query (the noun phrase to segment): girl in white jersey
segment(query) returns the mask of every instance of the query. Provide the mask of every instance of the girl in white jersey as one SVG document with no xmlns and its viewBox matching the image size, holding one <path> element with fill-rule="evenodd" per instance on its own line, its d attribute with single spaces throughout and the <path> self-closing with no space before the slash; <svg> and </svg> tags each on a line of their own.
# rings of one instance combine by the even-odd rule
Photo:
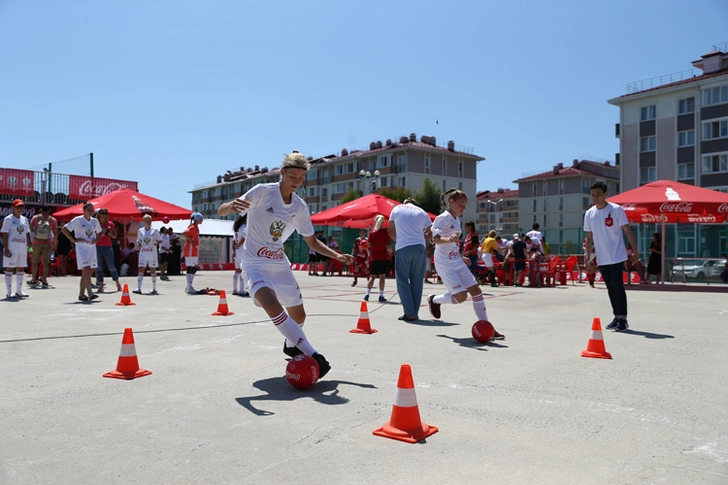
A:
<svg viewBox="0 0 728 485">
<path fill-rule="evenodd" d="M 353 264 L 353 256 L 337 253 L 315 238 L 307 204 L 295 192 L 304 182 L 309 165 L 305 156 L 295 151 L 285 157 L 280 170 L 281 180 L 277 183 L 259 184 L 237 199 L 221 204 L 218 210 L 219 216 L 225 216 L 233 212 L 248 214 L 247 235 L 242 254 L 242 267 L 244 279 L 256 305 L 262 307 L 272 320 L 277 329 L 286 337 L 283 350 L 286 355 L 294 356 L 302 353 L 313 357 L 319 364 L 321 378 L 331 369 L 326 359 L 313 348 L 302 329 L 306 317 L 301 293 L 282 246 L 295 229 L 303 236 L 308 246 L 318 252 L 346 264 Z"/>
<path fill-rule="evenodd" d="M 154 295 L 158 294 L 156 287 L 157 278 L 156 273 L 158 265 L 158 250 L 157 248 L 162 241 L 162 237 L 159 231 L 155 228 L 151 227 L 152 221 L 152 216 L 146 213 L 143 217 L 143 227 L 138 230 L 137 241 L 137 246 L 139 249 L 137 281 L 137 289 L 132 293 L 142 294 L 142 285 L 145 272 L 149 266 L 152 285 L 152 290 L 150 294 Z"/>
<path fill-rule="evenodd" d="M 441 295 L 429 295 L 428 300 L 430 312 L 434 318 L 441 318 L 441 305 L 449 303 L 454 304 L 460 304 L 466 300 L 468 293 L 472 296 L 473 305 L 477 319 L 488 321 L 487 313 L 482 292 L 468 266 L 471 259 L 464 257 L 460 254 L 458 242 L 462 231 L 459 219 L 467 206 L 468 200 L 465 192 L 452 188 L 440 195 L 443 203 L 448 209 L 438 216 L 433 223 L 432 231 L 435 248 L 434 259 L 437 272 L 449 292 Z M 492 339 L 501 340 L 506 337 L 496 331 Z"/>
</svg>

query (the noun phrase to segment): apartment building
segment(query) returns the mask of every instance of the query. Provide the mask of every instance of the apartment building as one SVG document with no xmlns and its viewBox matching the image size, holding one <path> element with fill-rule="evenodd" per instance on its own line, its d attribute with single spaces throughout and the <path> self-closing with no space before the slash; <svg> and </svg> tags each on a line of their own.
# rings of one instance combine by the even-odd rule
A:
<svg viewBox="0 0 728 485">
<path fill-rule="evenodd" d="M 590 188 L 595 181 L 607 182 L 609 194 L 619 193 L 619 169 L 609 161 L 599 162 L 574 159 L 571 166 L 566 166 L 562 163 L 555 165 L 551 171 L 528 175 L 513 182 L 518 184 L 519 232 L 529 232 L 535 222 L 540 223 L 540 229 L 554 254 L 574 254 L 582 252 L 583 232 L 583 217 L 586 210 L 591 207 Z"/>
<path fill-rule="evenodd" d="M 728 43 L 713 46 L 711 51 L 692 63 L 694 69 L 628 84 L 626 94 L 607 101 L 620 109 L 619 122 L 616 126 L 615 135 L 619 139 L 620 149 L 617 159 L 620 170 L 620 185 L 622 190 L 628 190 L 656 180 L 674 180 L 728 193 Z M 725 252 L 725 231 L 714 225 L 670 224 L 667 229 L 666 238 L 667 256 L 719 256 Z M 645 253 L 653 228 L 642 224 L 640 238 L 640 252 Z"/>
<path fill-rule="evenodd" d="M 418 142 L 416 133 L 395 140 L 377 141 L 370 143 L 368 150 L 353 150 L 343 149 L 337 154 L 332 154 L 317 158 L 310 157 L 311 168 L 308 172 L 305 185 L 300 190 L 299 195 L 305 199 L 312 214 L 336 206 L 350 189 L 356 189 L 362 196 L 386 187 L 403 187 L 415 191 L 421 191 L 425 179 L 429 179 L 443 190 L 454 187 L 471 194 L 476 194 L 477 163 L 485 158 L 474 154 L 472 148 L 456 147 L 454 141 L 449 141 L 446 146 L 438 146 L 435 137 L 421 136 Z M 258 183 L 276 182 L 279 178 L 279 170 L 254 167 L 219 175 L 215 183 L 206 184 L 191 190 L 193 210 L 199 211 L 206 217 L 218 218 L 216 211 L 220 203 L 243 193 Z M 463 220 L 476 219 L 476 206 L 471 204 L 463 216 Z M 280 161 L 273 161 L 277 168 Z M 235 218 L 231 214 L 228 219 Z"/>
<path fill-rule="evenodd" d="M 491 230 L 496 230 L 498 234 L 508 239 L 511 238 L 514 233 L 519 232 L 519 207 L 518 190 L 503 188 L 499 188 L 495 191 L 482 191 L 477 194 L 477 210 L 476 231 L 484 237 Z"/>
</svg>

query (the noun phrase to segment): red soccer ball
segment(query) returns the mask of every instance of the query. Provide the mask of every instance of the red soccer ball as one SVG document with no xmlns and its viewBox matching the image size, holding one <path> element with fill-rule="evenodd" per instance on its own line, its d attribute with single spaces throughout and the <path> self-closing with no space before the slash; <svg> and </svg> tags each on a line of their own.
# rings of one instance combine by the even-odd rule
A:
<svg viewBox="0 0 728 485">
<path fill-rule="evenodd" d="M 163 219 L 163 223 L 166 224 L 168 224 L 170 221 L 169 217 L 164 217 Z"/>
<path fill-rule="evenodd" d="M 286 378 L 291 385 L 300 389 L 307 389 L 316 383 L 320 375 L 320 369 L 318 364 L 314 358 L 304 355 L 297 355 L 290 360 L 286 368 Z"/>
<path fill-rule="evenodd" d="M 490 342 L 493 338 L 495 334 L 495 330 L 492 324 L 488 321 L 482 320 L 478 320 L 472 327 L 471 331 L 473 338 L 477 341 L 482 343 L 486 343 Z"/>
</svg>

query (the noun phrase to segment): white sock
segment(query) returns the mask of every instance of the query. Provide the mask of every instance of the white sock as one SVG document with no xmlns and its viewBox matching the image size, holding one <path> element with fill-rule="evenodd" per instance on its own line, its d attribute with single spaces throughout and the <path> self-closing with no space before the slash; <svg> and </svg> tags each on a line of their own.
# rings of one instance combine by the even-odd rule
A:
<svg viewBox="0 0 728 485">
<path fill-rule="evenodd" d="M 458 304 L 458 303 L 454 296 L 450 293 L 447 293 L 442 295 L 438 295 L 433 298 L 433 303 L 440 304 L 445 304 L 449 303 L 454 304 Z"/>
<path fill-rule="evenodd" d="M 277 329 L 286 337 L 286 345 L 290 347 L 295 346 L 305 354 L 310 356 L 317 352 L 308 341 L 305 334 L 300 326 L 284 311 L 276 317 L 272 318 L 272 320 Z M 293 345 L 288 344 L 293 343 Z"/>
<path fill-rule="evenodd" d="M 234 272 L 233 275 L 233 287 L 234 293 L 237 293 L 238 292 L 238 288 L 239 274 L 236 272 Z"/>
<path fill-rule="evenodd" d="M 382 290 L 379 291 L 379 296 L 380 298 L 384 296 L 384 291 Z"/>
<path fill-rule="evenodd" d="M 151 275 L 152 287 L 152 291 L 156 291 L 156 284 L 157 280 L 156 275 L 152 276 Z"/>
<path fill-rule="evenodd" d="M 193 289 L 192 285 L 194 277 L 194 275 L 189 273 L 187 273 L 186 276 L 187 285 L 187 289 L 189 290 Z"/>
<path fill-rule="evenodd" d="M 366 291 L 366 296 L 369 296 L 371 292 L 371 288 L 367 288 Z"/>
<path fill-rule="evenodd" d="M 137 291 L 140 291 L 141 293 L 142 284 L 144 276 L 144 275 L 143 271 L 141 274 L 138 274 L 138 280 Z"/>
<path fill-rule="evenodd" d="M 23 280 L 25 276 L 25 272 L 17 272 L 16 275 L 16 283 L 17 289 L 16 293 L 21 294 L 22 294 L 22 290 Z"/>
<path fill-rule="evenodd" d="M 12 295 L 12 278 L 13 274 L 11 273 L 6 272 L 5 275 L 5 281 L 8 295 Z"/>
<path fill-rule="evenodd" d="M 486 306 L 484 300 L 483 294 L 473 296 L 473 306 L 476 316 L 479 320 L 483 320 L 488 321 Z"/>
</svg>

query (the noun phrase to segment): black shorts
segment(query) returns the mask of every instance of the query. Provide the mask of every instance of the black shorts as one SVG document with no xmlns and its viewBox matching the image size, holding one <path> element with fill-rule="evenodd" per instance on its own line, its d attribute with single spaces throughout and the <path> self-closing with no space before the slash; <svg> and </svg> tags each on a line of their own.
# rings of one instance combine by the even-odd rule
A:
<svg viewBox="0 0 728 485">
<path fill-rule="evenodd" d="M 314 263 L 319 261 L 317 252 L 316 254 L 309 254 L 308 261 L 310 263 Z"/>
<path fill-rule="evenodd" d="M 169 261 L 169 253 L 160 253 L 159 255 L 161 264 L 162 263 L 168 263 Z"/>
<path fill-rule="evenodd" d="M 378 275 L 387 274 L 389 267 L 389 260 L 376 260 L 371 262 L 370 267 L 370 275 Z"/>
<path fill-rule="evenodd" d="M 525 270 L 526 268 L 526 263 L 523 261 L 517 261 L 515 262 L 514 263 L 514 269 L 518 271 L 519 270 Z"/>
</svg>

